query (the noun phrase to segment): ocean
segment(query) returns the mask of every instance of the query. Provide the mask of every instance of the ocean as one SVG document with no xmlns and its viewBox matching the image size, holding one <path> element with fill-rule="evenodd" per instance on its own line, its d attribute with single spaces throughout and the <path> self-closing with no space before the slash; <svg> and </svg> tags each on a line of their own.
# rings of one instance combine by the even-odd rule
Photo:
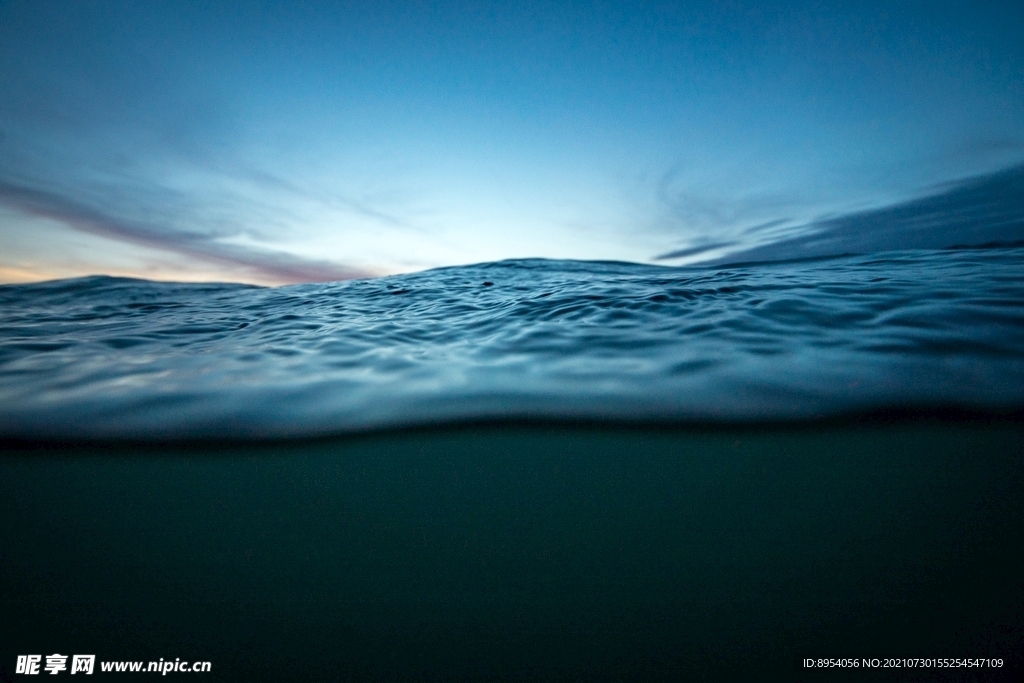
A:
<svg viewBox="0 0 1024 683">
<path fill-rule="evenodd" d="M 1024 247 L 990 246 L 671 268 L 623 263 L 515 260 L 366 280 L 281 287 L 165 283 L 102 277 L 0 287 L 0 519 L 0 680 L 14 680 L 14 655 L 95 652 L 98 660 L 208 660 L 203 680 L 720 680 L 746 676 L 817 680 L 1013 680 L 1024 657 Z M 843 667 L 808 666 L 836 657 Z"/>
</svg>

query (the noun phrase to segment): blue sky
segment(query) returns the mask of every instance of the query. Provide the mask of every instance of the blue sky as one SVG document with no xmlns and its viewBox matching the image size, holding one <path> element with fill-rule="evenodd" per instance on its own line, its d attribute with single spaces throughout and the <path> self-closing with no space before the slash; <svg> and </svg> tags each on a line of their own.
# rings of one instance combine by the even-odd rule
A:
<svg viewBox="0 0 1024 683">
<path fill-rule="evenodd" d="M 356 277 L 518 257 L 609 259 L 674 265 L 741 252 L 800 237 L 819 222 L 925 196 L 938 186 L 1024 162 L 1024 4 L 1003 2 L 855 3 L 392 3 L 62 2 L 0 1 L 0 281 L 10 282 L 103 273 L 160 279 L 244 281 L 271 284 Z"/>
</svg>

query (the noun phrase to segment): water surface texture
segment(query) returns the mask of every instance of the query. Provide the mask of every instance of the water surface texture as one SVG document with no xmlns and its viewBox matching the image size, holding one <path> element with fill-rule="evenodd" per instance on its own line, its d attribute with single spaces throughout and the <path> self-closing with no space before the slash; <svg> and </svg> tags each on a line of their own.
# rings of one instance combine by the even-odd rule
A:
<svg viewBox="0 0 1024 683">
<path fill-rule="evenodd" d="M 237 285 L 177 284 L 99 277 L 0 288 L 0 437 L 25 439 L 242 437 L 290 437 L 479 419 L 594 419 L 692 421 L 752 421 L 800 419 L 892 408 L 945 408 L 1018 412 L 1024 404 L 1024 249 L 1005 247 L 889 252 L 865 256 L 697 268 L 669 268 L 618 263 L 523 260 L 443 269 L 378 279 L 270 288 Z"/>
</svg>

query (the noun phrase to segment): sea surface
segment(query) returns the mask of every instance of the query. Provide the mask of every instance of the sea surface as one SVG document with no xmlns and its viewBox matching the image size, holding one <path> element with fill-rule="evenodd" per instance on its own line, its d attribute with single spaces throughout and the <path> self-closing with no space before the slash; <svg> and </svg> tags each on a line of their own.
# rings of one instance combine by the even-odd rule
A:
<svg viewBox="0 0 1024 683">
<path fill-rule="evenodd" d="M 902 251 L 779 262 L 672 268 L 616 263 L 509 261 L 369 280 L 284 287 L 162 283 L 103 277 L 0 287 L 0 681 L 16 681 L 16 654 L 95 654 L 98 661 L 210 661 L 204 681 L 668 681 L 777 680 L 1014 681 L 1024 666 L 1024 248 L 991 247 Z M 823 657 L 858 663 L 857 670 L 807 668 Z M 923 663 L 885 669 L 880 662 Z"/>
<path fill-rule="evenodd" d="M 811 419 L 893 409 L 1013 412 L 1024 409 L 1024 247 L 901 251 L 785 262 L 675 268 L 608 262 L 514 260 L 367 280 L 268 288 L 222 284 L 179 284 L 99 277 L 0 287 L 0 437 L 32 440 L 310 437 L 389 428 L 488 420 L 587 420 L 683 423 L 729 423 Z"/>
</svg>

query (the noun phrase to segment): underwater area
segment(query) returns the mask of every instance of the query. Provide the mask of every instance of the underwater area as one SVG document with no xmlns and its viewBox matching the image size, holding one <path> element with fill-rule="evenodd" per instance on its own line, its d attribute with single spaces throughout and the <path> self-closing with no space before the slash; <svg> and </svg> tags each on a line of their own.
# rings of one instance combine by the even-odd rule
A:
<svg viewBox="0 0 1024 683">
<path fill-rule="evenodd" d="M 204 680 L 712 680 L 756 674 L 797 679 L 1012 680 L 1024 659 L 1024 420 L 1024 248 L 993 246 L 674 268 L 618 263 L 510 261 L 368 280 L 282 287 L 172 284 L 102 277 L 0 287 L 0 539 L 2 639 L 20 652 L 96 651 L 99 660 L 203 659 L 213 664 Z M 1000 669 L 808 670 L 799 662 L 822 657 L 998 658 Z"/>
<path fill-rule="evenodd" d="M 797 680 L 1014 680 L 1020 673 L 1024 595 L 1024 430 L 1019 421 L 930 419 L 879 421 L 861 423 L 688 429 L 498 424 L 385 432 L 307 442 L 20 448 L 0 458 L 0 524 L 4 639 L 18 652 L 95 652 L 101 660 L 205 659 L 214 667 L 205 680 L 484 680 L 727 680 L 753 676 Z M 804 670 L 799 660 L 822 657 L 991 657 L 1005 662 L 1001 669 Z"/>
</svg>

